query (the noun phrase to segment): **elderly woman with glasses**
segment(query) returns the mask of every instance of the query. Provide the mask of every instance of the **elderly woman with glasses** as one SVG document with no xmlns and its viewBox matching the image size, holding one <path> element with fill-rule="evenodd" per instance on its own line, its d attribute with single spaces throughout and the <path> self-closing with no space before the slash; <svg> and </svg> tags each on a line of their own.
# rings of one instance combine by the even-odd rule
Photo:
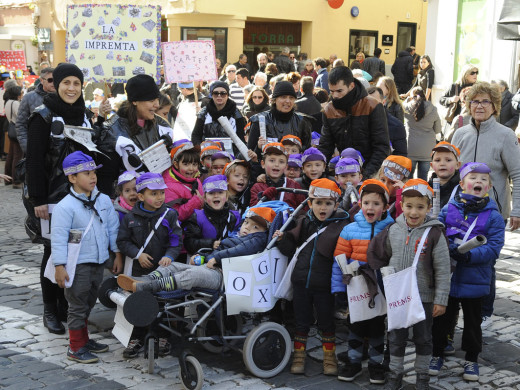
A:
<svg viewBox="0 0 520 390">
<path fill-rule="evenodd" d="M 474 162 L 486 163 L 491 170 L 490 177 L 492 187 L 489 191 L 489 196 L 495 200 L 504 219 L 510 218 L 511 230 L 516 230 L 520 225 L 520 150 L 516 136 L 511 129 L 497 122 L 501 107 L 501 94 L 498 88 L 486 82 L 478 82 L 471 87 L 466 98 L 466 104 L 471 114 L 471 120 L 469 124 L 459 129 L 453 137 L 452 143 L 459 148 L 461 152 L 460 159 L 461 163 Z M 484 320 L 490 317 L 493 311 L 493 303 L 495 296 L 495 272 L 493 267 L 492 279 L 490 289 L 490 295 L 484 298 L 482 304 L 482 316 Z M 513 181 L 513 192 L 511 188 L 509 178 Z"/>
<path fill-rule="evenodd" d="M 478 68 L 471 64 L 465 64 L 462 68 L 458 79 L 451 85 L 449 89 L 445 91 L 444 95 L 440 99 L 440 104 L 448 108 L 452 104 L 456 104 L 456 108 L 453 117 L 456 118 L 460 114 L 462 106 L 461 103 L 461 93 L 464 88 L 470 87 L 477 82 L 478 74 Z M 453 123 L 450 119 L 449 124 Z"/>
</svg>

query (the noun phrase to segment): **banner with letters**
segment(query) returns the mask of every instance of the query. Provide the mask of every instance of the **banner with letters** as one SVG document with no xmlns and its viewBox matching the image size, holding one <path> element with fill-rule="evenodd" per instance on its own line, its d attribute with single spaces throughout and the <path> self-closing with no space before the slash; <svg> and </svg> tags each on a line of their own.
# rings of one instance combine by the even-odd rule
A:
<svg viewBox="0 0 520 390">
<path fill-rule="evenodd" d="M 20 50 L 0 50 L 0 65 L 5 66 L 5 69 L 9 71 L 12 70 L 26 70 L 26 61 L 24 51 Z"/>
<path fill-rule="evenodd" d="M 174 83 L 196 81 L 212 81 L 218 79 L 216 63 L 214 41 L 210 40 L 201 40 L 197 41 L 191 40 L 185 41 L 166 42 L 162 43 L 162 50 L 165 80 L 169 83 Z"/>
<path fill-rule="evenodd" d="M 67 16 L 67 29 L 66 50 L 67 62 L 78 65 L 82 71 L 86 80 L 112 82 L 125 82 L 130 78 L 138 74 L 147 74 L 160 81 L 160 46 L 161 10 L 160 6 L 115 5 L 107 4 L 68 5 Z"/>
<path fill-rule="evenodd" d="M 281 254 L 277 248 L 273 248 L 258 254 L 240 257 L 222 259 L 222 266 L 225 286 L 227 307 L 227 315 L 233 315 L 242 312 L 265 312 L 271 310 L 278 299 L 274 297 L 274 293 L 286 270 L 288 261 L 287 257 Z"/>
</svg>

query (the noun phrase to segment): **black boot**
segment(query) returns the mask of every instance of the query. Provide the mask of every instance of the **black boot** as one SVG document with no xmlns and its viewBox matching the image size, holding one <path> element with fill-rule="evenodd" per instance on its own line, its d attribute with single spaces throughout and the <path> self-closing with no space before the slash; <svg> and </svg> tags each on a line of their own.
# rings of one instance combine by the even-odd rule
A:
<svg viewBox="0 0 520 390">
<path fill-rule="evenodd" d="M 57 304 L 48 304 L 44 303 L 44 311 L 43 322 L 45 327 L 47 327 L 50 333 L 59 334 L 65 334 L 65 329 L 62 323 L 58 320 L 57 313 Z"/>
</svg>

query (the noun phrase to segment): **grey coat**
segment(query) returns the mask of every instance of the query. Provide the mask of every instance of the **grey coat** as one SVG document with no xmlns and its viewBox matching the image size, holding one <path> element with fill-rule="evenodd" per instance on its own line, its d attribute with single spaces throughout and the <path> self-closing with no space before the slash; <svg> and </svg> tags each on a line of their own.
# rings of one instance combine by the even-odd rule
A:
<svg viewBox="0 0 520 390">
<path fill-rule="evenodd" d="M 405 113 L 405 125 L 407 133 L 408 143 L 408 158 L 415 161 L 430 161 L 431 157 L 431 153 L 436 144 L 436 134 L 441 133 L 441 121 L 436 108 L 432 103 L 425 101 L 425 115 L 421 120 L 416 121 L 411 112 L 411 104 L 407 102 L 403 104 Z"/>
<path fill-rule="evenodd" d="M 458 129 L 451 142 L 461 150 L 460 160 L 463 164 L 469 162 L 479 162 L 486 163 L 492 171 L 490 175 L 493 188 L 489 194 L 496 202 L 504 220 L 511 216 L 520 217 L 520 150 L 517 137 L 511 129 L 498 123 L 493 115 L 488 120 L 481 123 L 478 131 L 472 118 L 470 124 Z M 511 190 L 508 177 L 513 180 L 513 193 L 511 197 Z M 513 207 L 511 211 L 511 198 L 513 203 Z"/>
<path fill-rule="evenodd" d="M 18 111 L 18 115 L 16 125 L 17 138 L 24 153 L 26 153 L 27 149 L 27 143 L 28 121 L 30 116 L 33 112 L 35 108 L 43 104 L 43 99 L 48 93 L 43 90 L 42 84 L 39 84 L 35 90 L 28 93 L 23 97 Z"/>
</svg>

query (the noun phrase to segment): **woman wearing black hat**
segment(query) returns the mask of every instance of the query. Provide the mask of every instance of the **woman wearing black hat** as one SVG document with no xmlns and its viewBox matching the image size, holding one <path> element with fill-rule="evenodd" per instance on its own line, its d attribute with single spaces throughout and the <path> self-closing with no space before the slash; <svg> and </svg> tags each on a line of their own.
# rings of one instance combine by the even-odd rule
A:
<svg viewBox="0 0 520 390">
<path fill-rule="evenodd" d="M 139 74 L 129 79 L 126 85 L 127 101 L 125 101 L 115 115 L 103 125 L 110 130 L 111 135 L 115 141 L 115 150 L 121 157 L 126 170 L 139 170 L 142 166 L 139 162 L 129 161 L 129 156 L 140 152 L 157 142 L 164 136 L 168 136 L 170 143 L 173 138 L 173 131 L 166 120 L 155 114 L 159 106 L 159 89 L 154 79 L 150 75 Z"/>
<path fill-rule="evenodd" d="M 304 149 L 309 148 L 311 141 L 312 123 L 310 118 L 296 111 L 296 93 L 291 82 L 287 81 L 281 81 L 276 84 L 272 96 L 270 111 L 260 113 L 251 117 L 250 135 L 248 141 L 248 148 L 255 151 L 259 154 L 262 146 L 266 143 L 271 142 L 279 142 L 283 136 L 290 134 L 298 136 L 302 141 Z M 260 116 L 265 118 L 267 140 L 260 137 Z"/>
<path fill-rule="evenodd" d="M 65 329 L 61 321 L 66 321 L 67 309 L 68 305 L 64 297 L 63 290 L 43 276 L 46 265 L 51 253 L 50 241 L 40 236 L 40 222 L 38 218 L 49 221 L 49 205 L 56 204 L 68 194 L 68 182 L 64 174 L 62 166 L 63 159 L 72 152 L 78 149 L 88 154 L 92 154 L 79 144 L 63 137 L 63 125 L 81 126 L 89 128 L 93 127 L 91 121 L 92 113 L 86 109 L 82 94 L 83 74 L 75 64 L 61 63 L 55 69 L 53 73 L 53 81 L 56 92 L 44 96 L 43 105 L 36 108 L 28 123 L 26 163 L 26 178 L 28 197 L 24 196 L 24 203 L 29 215 L 25 230 L 31 230 L 36 236 L 32 241 L 44 243 L 44 253 L 41 266 L 40 278 L 44 307 L 44 324 L 52 333 L 61 334 L 65 333 Z M 102 192 L 111 190 L 113 178 L 110 174 L 109 169 L 98 173 L 98 187 Z M 93 156 L 98 163 L 110 165 L 109 160 L 101 155 Z"/>
<path fill-rule="evenodd" d="M 227 117 L 236 133 L 239 138 L 245 143 L 244 132 L 246 121 L 238 109 L 234 101 L 229 98 L 229 85 L 221 81 L 214 81 L 210 87 L 210 93 L 211 99 L 207 105 L 201 109 L 197 115 L 197 119 L 192 133 L 191 140 L 194 145 L 198 145 L 207 138 L 229 138 L 229 137 L 218 121 L 219 117 L 223 116 Z M 235 154 L 238 154 L 238 150 L 233 145 Z"/>
</svg>

